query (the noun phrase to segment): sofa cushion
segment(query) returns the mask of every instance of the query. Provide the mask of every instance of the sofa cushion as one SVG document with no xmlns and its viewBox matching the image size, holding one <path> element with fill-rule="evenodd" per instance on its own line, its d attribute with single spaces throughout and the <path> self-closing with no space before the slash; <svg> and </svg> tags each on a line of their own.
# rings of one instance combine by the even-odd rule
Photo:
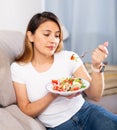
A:
<svg viewBox="0 0 117 130">
<path fill-rule="evenodd" d="M 11 105 L 5 108 L 5 110 L 13 117 L 15 121 L 14 124 L 11 125 L 14 126 L 16 125 L 15 122 L 20 126 L 20 129 L 5 129 L 8 130 L 47 130 L 45 128 L 39 120 L 37 121 L 38 120 L 31 118 L 33 117 L 30 117 L 25 114 L 19 109 L 17 105 Z"/>
<path fill-rule="evenodd" d="M 21 53 L 23 49 L 23 45 L 24 35 L 20 32 L 15 31 L 11 31 L 3 30 L 5 31 L 0 31 L 0 105 L 5 106 L 7 106 L 13 103 L 15 103 L 16 100 L 15 97 L 14 89 L 13 89 L 11 77 L 10 70 L 10 65 L 11 63 L 15 58 L 17 56 Z"/>
<path fill-rule="evenodd" d="M 34 119 L 28 116 L 21 112 L 19 108 L 18 109 L 17 105 L 11 105 L 5 108 L 0 108 L 0 130 L 46 130 L 44 126 L 38 121 L 37 123 L 36 119 Z"/>
<path fill-rule="evenodd" d="M 1 116 L 0 121 L 0 130 L 25 130 L 23 128 L 17 120 L 8 112 L 4 109 L 2 108 L 0 108 L 0 118 Z"/>
<path fill-rule="evenodd" d="M 8 60 L 9 60 L 8 57 L 3 53 L 5 52 L 0 49 L 0 60 L 1 58 L 0 63 L 0 105 L 5 106 L 9 105 L 10 104 L 15 102 L 15 96 L 14 91 L 12 86 L 12 82 L 11 81 L 9 67 L 10 69 L 10 64 Z"/>
</svg>

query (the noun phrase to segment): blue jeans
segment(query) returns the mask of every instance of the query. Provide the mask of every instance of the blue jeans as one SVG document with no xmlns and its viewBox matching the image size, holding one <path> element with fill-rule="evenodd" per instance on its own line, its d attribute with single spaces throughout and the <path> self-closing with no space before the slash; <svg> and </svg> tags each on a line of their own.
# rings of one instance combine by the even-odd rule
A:
<svg viewBox="0 0 117 130">
<path fill-rule="evenodd" d="M 72 118 L 60 125 L 54 128 L 47 128 L 47 130 L 117 130 L 117 115 L 115 115 L 101 107 L 90 103 L 86 101 L 80 110 L 80 111 L 77 112 Z"/>
</svg>

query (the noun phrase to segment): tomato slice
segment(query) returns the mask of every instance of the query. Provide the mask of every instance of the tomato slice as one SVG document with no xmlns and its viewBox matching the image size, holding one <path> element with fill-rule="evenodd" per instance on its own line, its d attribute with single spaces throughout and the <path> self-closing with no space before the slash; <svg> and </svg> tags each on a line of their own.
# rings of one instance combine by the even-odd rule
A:
<svg viewBox="0 0 117 130">
<path fill-rule="evenodd" d="M 54 90 L 58 90 L 59 88 L 58 84 L 57 86 L 56 84 L 53 88 Z"/>
<path fill-rule="evenodd" d="M 73 90 L 79 90 L 79 88 L 78 87 L 74 87 Z"/>
<path fill-rule="evenodd" d="M 52 83 L 58 84 L 58 80 L 52 80 Z"/>
<path fill-rule="evenodd" d="M 75 60 L 74 53 L 70 58 L 71 60 Z"/>
</svg>

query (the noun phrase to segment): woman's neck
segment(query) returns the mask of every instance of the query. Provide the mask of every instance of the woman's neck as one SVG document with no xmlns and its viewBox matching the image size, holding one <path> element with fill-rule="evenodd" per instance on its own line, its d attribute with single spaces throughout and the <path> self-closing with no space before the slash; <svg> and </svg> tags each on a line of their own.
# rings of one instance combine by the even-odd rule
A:
<svg viewBox="0 0 117 130">
<path fill-rule="evenodd" d="M 44 72 L 50 69 L 54 61 L 54 56 L 49 57 L 37 56 L 39 57 L 34 57 L 32 61 L 32 64 L 35 69 L 39 72 Z"/>
<path fill-rule="evenodd" d="M 42 65 L 41 64 L 51 63 L 49 64 L 53 63 L 54 59 L 54 56 L 47 57 L 43 56 L 41 56 L 35 57 L 35 55 L 32 61 L 32 63 L 38 64 Z"/>
</svg>

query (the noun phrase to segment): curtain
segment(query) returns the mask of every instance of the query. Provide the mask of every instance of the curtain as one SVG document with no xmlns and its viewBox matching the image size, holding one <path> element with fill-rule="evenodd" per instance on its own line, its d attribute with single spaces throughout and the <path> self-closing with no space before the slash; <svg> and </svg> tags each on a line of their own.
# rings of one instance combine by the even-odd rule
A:
<svg viewBox="0 0 117 130">
<path fill-rule="evenodd" d="M 104 43 L 106 41 L 110 42 L 108 47 L 109 53 L 108 57 L 105 62 L 109 63 L 107 64 L 117 65 L 117 57 L 116 59 L 117 53 L 117 5 L 117 1 L 115 0 L 45 0 L 45 9 L 46 11 L 50 11 L 56 14 L 62 22 L 67 29 L 69 33 L 69 37 L 64 41 L 64 49 L 75 51 L 78 55 L 80 55 L 85 51 L 93 50 L 95 48 L 100 44 Z M 86 55 L 86 56 L 83 60 L 83 62 L 91 62 L 91 53 Z"/>
</svg>

